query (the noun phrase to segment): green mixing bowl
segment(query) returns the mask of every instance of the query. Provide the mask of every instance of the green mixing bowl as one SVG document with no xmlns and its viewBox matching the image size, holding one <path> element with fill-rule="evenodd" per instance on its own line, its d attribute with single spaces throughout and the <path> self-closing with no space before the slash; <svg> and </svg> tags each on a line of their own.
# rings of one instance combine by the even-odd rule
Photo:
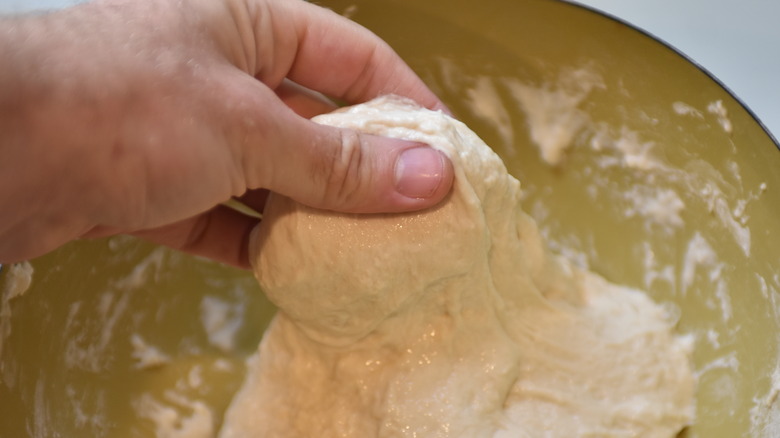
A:
<svg viewBox="0 0 780 438">
<path fill-rule="evenodd" d="M 694 363 L 698 379 L 696 424 L 681 434 L 687 437 L 772 437 L 780 435 L 780 361 L 780 151 L 769 134 L 741 103 L 703 70 L 659 41 L 621 22 L 575 5 L 552 0 L 348 0 L 329 0 L 322 3 L 372 29 L 396 49 L 458 116 L 493 146 L 524 186 L 524 208 L 537 219 L 552 248 L 616 282 L 648 290 L 652 297 L 679 314 L 678 332 L 695 337 Z M 200 427 L 217 433 L 223 412 L 243 378 L 243 359 L 253 352 L 274 310 L 249 274 L 124 237 L 77 242 L 32 262 L 32 284 L 23 295 L 25 268 L 3 266 L 0 283 L 0 437 L 49 436 L 131 437 L 172 436 Z"/>
</svg>

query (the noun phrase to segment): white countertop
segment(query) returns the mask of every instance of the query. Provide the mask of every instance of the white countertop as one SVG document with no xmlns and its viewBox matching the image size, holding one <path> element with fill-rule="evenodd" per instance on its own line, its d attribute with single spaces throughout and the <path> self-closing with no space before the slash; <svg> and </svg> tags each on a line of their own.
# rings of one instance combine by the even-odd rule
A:
<svg viewBox="0 0 780 438">
<path fill-rule="evenodd" d="M 755 113 L 776 138 L 780 137 L 780 74 L 780 0 L 576 0 L 576 2 L 611 14 L 648 32 L 676 48 L 714 75 Z M 76 3 L 80 0 L 0 0 L 0 12 L 9 12 L 66 6 Z"/>
</svg>

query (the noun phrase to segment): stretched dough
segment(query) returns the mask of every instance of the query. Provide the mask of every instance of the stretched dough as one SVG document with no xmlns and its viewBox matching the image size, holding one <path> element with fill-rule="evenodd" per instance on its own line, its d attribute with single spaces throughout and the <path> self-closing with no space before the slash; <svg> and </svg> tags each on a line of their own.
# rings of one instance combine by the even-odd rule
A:
<svg viewBox="0 0 780 438">
<path fill-rule="evenodd" d="M 270 199 L 254 241 L 255 273 L 265 292 L 281 309 L 249 363 L 248 377 L 228 412 L 220 437 L 551 437 L 671 437 L 692 420 L 694 381 L 688 359 L 689 345 L 674 335 L 662 309 L 640 291 L 618 286 L 549 254 L 533 220 L 520 209 L 520 183 L 508 173 L 501 160 L 465 125 L 441 113 L 426 110 L 400 98 L 386 97 L 316 118 L 319 123 L 427 143 L 451 156 L 456 174 L 452 195 L 438 207 L 422 212 L 386 215 L 353 215 L 314 210 L 277 195 Z"/>
</svg>

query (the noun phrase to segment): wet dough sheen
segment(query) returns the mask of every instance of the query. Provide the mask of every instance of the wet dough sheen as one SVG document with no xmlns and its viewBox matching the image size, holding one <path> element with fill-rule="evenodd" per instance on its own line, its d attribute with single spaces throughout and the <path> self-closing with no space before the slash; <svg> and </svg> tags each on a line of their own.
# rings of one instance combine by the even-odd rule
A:
<svg viewBox="0 0 780 438">
<path fill-rule="evenodd" d="M 249 364 L 248 377 L 227 413 L 221 437 L 576 437 L 671 437 L 692 420 L 694 381 L 688 360 L 689 344 L 674 336 L 662 309 L 639 291 L 611 284 L 597 275 L 579 269 L 548 252 L 533 220 L 519 208 L 520 183 L 508 173 L 501 160 L 465 125 L 441 113 L 426 110 L 400 98 L 387 97 L 316 118 L 319 123 L 427 143 L 451 156 L 457 174 L 452 195 L 436 208 L 418 213 L 362 216 L 319 211 L 275 195 L 268 203 L 254 242 L 255 271 L 262 288 L 281 309 Z"/>
</svg>

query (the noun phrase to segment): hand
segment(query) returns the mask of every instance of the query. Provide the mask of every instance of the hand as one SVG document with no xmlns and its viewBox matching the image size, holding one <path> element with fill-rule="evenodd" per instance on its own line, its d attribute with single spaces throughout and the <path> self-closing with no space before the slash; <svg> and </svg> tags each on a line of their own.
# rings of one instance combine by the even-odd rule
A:
<svg viewBox="0 0 780 438">
<path fill-rule="evenodd" d="M 377 137 L 314 124 L 307 118 L 334 108 L 322 95 L 356 104 L 389 92 L 408 97 L 433 110 L 445 107 L 386 43 L 360 26 L 322 8 L 297 0 L 109 0 L 93 2 L 50 14 L 0 19 L 0 210 L 0 263 L 38 256 L 76 238 L 131 233 L 165 245 L 247 268 L 247 238 L 258 220 L 221 205 L 233 196 L 261 212 L 268 189 L 315 207 L 350 212 L 390 212 L 414 210 L 434 205 L 448 193 L 453 177 L 452 165 L 443 155 L 424 145 Z"/>
</svg>

